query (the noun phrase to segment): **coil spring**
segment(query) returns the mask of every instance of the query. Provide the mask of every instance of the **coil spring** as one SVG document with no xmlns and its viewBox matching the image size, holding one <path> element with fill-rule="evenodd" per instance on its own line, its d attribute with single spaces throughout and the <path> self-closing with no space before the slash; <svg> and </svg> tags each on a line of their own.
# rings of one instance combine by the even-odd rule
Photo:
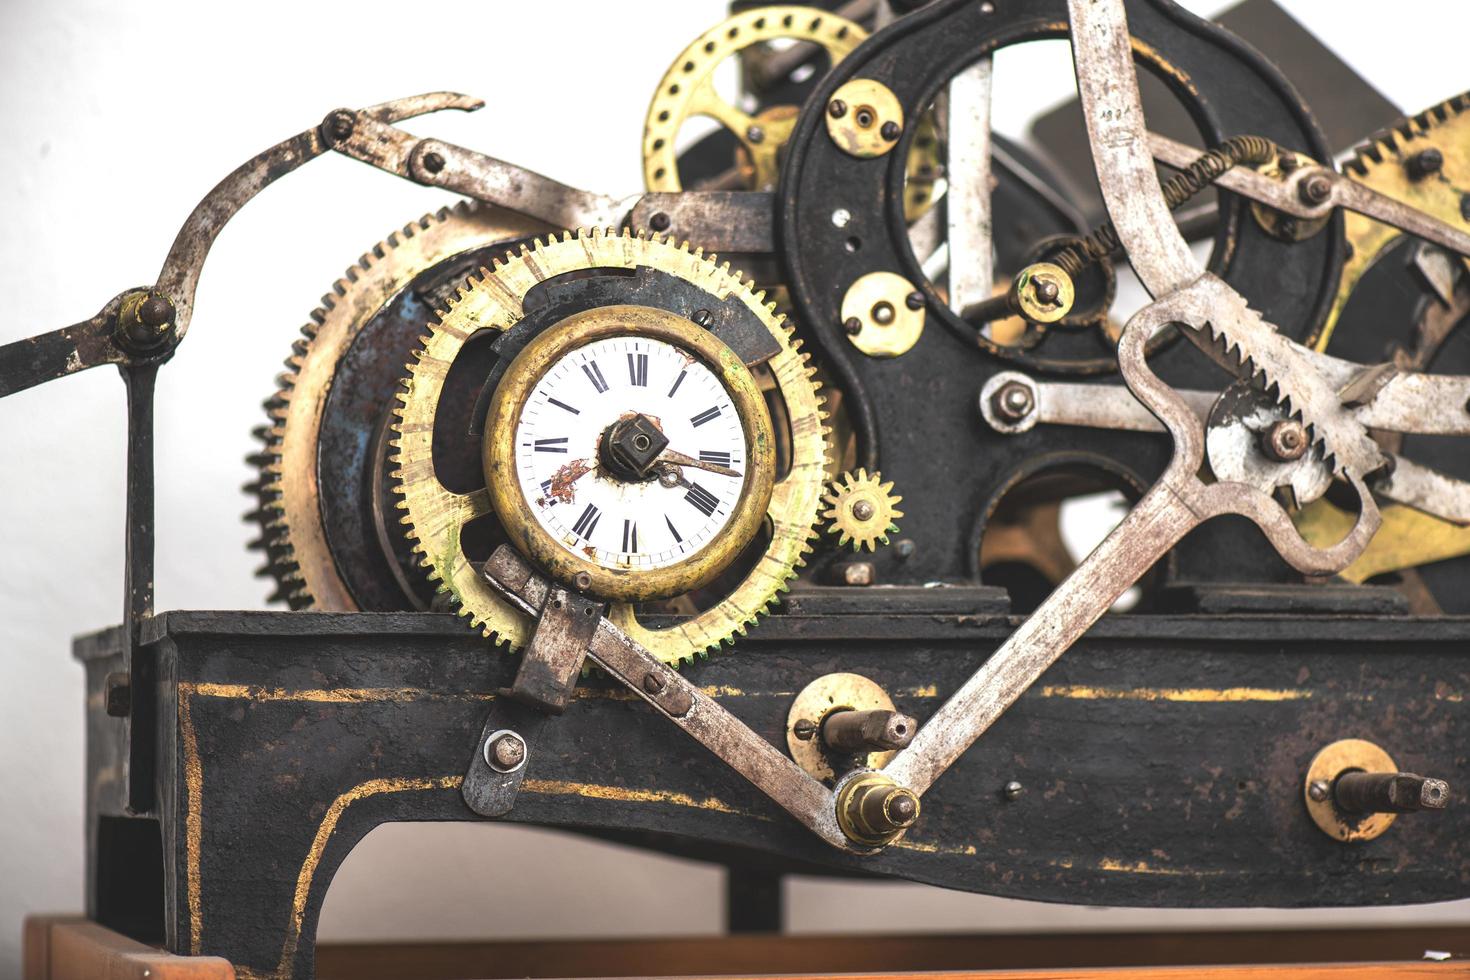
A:
<svg viewBox="0 0 1470 980">
<path fill-rule="evenodd" d="M 1241 135 L 1229 139 L 1206 151 L 1187 168 L 1171 177 L 1160 189 L 1171 212 L 1195 196 L 1234 166 L 1266 164 L 1277 157 L 1278 150 L 1273 141 L 1255 135 Z M 1121 247 L 1115 226 L 1109 222 L 1100 226 L 1076 244 L 1070 246 L 1050 260 L 1075 279 L 1089 264 L 1106 259 Z"/>
</svg>

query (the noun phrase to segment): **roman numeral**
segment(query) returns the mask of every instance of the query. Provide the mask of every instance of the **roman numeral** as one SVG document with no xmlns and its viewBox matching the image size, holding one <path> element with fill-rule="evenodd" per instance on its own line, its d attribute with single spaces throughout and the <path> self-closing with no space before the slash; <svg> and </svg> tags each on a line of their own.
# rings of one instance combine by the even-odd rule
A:
<svg viewBox="0 0 1470 980">
<path fill-rule="evenodd" d="M 682 543 L 682 537 L 675 526 L 673 524 L 670 518 L 666 514 L 666 524 L 676 543 Z"/>
<path fill-rule="evenodd" d="M 580 414 L 579 409 L 571 406 L 555 398 L 548 397 L 548 402 L 553 405 L 575 415 Z"/>
<path fill-rule="evenodd" d="M 721 414 L 721 409 L 717 406 L 708 409 L 690 418 L 693 427 L 697 427 L 717 417 Z"/>
<path fill-rule="evenodd" d="M 534 451 L 538 452 L 559 453 L 565 454 L 569 451 L 566 445 L 568 441 L 568 437 L 552 438 L 535 440 L 534 447 Z"/>
<path fill-rule="evenodd" d="M 732 461 L 731 453 L 727 452 L 706 451 L 701 450 L 699 454 L 699 459 L 704 462 L 712 463 L 720 466 L 729 467 Z"/>
<path fill-rule="evenodd" d="M 625 518 L 623 529 L 623 535 L 622 552 L 630 554 L 638 552 L 638 540 L 636 523 Z"/>
<path fill-rule="evenodd" d="M 707 516 L 713 515 L 719 503 L 719 499 L 697 483 L 692 483 L 684 499 Z"/>
<path fill-rule="evenodd" d="M 687 374 L 687 370 L 682 370 L 669 390 L 668 397 L 672 397 L 678 389 Z"/>
<path fill-rule="evenodd" d="M 595 360 L 582 365 L 582 369 L 591 382 L 598 393 L 603 393 L 608 389 L 608 385 L 603 376 Z"/>
<path fill-rule="evenodd" d="M 600 517 L 600 513 L 596 505 L 588 504 L 573 527 L 574 533 L 589 541 Z"/>
<path fill-rule="evenodd" d="M 627 355 L 630 383 L 635 386 L 647 386 L 648 366 L 649 355 L 645 353 L 637 353 L 629 352 Z"/>
</svg>

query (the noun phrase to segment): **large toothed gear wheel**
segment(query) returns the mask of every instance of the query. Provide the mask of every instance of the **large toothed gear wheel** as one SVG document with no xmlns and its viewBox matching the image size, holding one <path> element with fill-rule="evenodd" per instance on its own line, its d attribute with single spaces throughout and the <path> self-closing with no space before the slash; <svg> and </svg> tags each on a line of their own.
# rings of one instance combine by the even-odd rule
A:
<svg viewBox="0 0 1470 980">
<path fill-rule="evenodd" d="M 898 532 L 897 520 L 905 515 L 896 506 L 904 498 L 891 492 L 894 486 L 892 481 L 884 482 L 877 471 L 870 475 L 861 467 L 854 473 L 850 471 L 834 482 L 823 499 L 828 508 L 822 515 L 827 524 L 828 533 L 837 535 L 839 546 L 851 545 L 854 551 L 873 550 L 880 544 L 888 544 L 890 535 Z"/>
<path fill-rule="evenodd" d="M 416 570 L 389 491 L 386 433 L 405 360 L 416 346 L 424 323 L 472 270 L 543 227 L 509 212 L 474 203 L 459 203 L 404 226 L 362 256 L 328 292 L 293 346 L 274 395 L 265 402 L 269 423 L 255 432 L 263 446 L 246 460 L 259 472 L 245 490 L 257 498 L 257 507 L 245 517 L 260 526 L 260 538 L 250 546 L 266 553 L 266 563 L 259 573 L 275 580 L 273 601 L 284 600 L 291 608 L 324 611 L 391 611 L 424 608 L 432 593 Z"/>
<path fill-rule="evenodd" d="M 577 519 L 593 489 L 578 484 L 576 502 L 567 502 L 565 481 L 612 479 L 601 456 L 584 463 L 581 431 L 601 394 L 647 390 L 650 398 L 674 394 L 659 369 L 669 344 L 721 372 L 719 361 L 741 349 L 728 371 L 760 373 L 778 444 L 790 447 L 781 472 L 773 471 L 760 534 L 724 571 L 702 567 L 688 585 L 702 588 L 689 618 L 660 628 L 647 627 L 630 601 L 613 601 L 608 617 L 665 663 L 681 664 L 740 634 L 783 592 L 810 550 L 828 461 L 825 413 L 806 357 L 775 309 L 729 268 L 694 250 L 664 240 L 597 230 L 553 237 L 478 272 L 423 339 L 403 388 L 394 444 L 404 523 L 429 577 L 471 625 L 496 641 L 518 648 L 528 639 L 530 623 L 479 576 L 479 565 L 498 542 L 509 540 L 539 559 L 555 575 L 570 569 L 570 558 L 602 563 L 604 550 L 616 553 L 601 566 L 608 576 L 586 575 L 580 587 L 609 598 L 670 595 L 666 582 L 641 593 L 623 586 L 639 575 L 639 562 L 617 562 L 618 537 L 594 548 L 593 515 Z M 468 346 L 489 340 L 501 356 L 480 400 L 488 405 L 483 438 L 467 439 L 463 430 L 436 426 L 445 385 Z M 481 455 L 492 486 L 465 492 L 445 485 L 439 468 L 456 455 Z M 674 471 L 624 485 L 629 494 L 656 493 L 661 482 L 681 508 L 705 502 L 694 488 L 674 489 Z M 536 450 L 507 433 L 533 424 L 543 403 L 569 426 L 568 433 L 538 434 Z M 741 464 L 722 452 L 713 463 L 700 447 L 689 447 L 681 481 L 705 479 L 701 465 L 719 470 Z M 671 314 L 708 331 L 712 344 L 679 344 Z M 515 461 L 564 463 L 568 472 L 545 479 L 515 470 Z M 625 333 L 600 369 L 585 356 L 620 327 Z M 622 551 L 629 551 L 629 525 L 603 512 L 598 541 L 622 528 Z M 543 380 L 561 378 L 563 369 L 580 384 L 575 405 L 565 390 L 543 391 Z M 499 521 L 514 488 L 532 520 Z M 552 553 L 558 541 L 568 549 L 564 569 Z M 670 420 L 639 407 L 670 434 Z M 768 451 L 749 443 L 750 465 Z M 659 519 L 656 534 L 678 536 Z M 519 417 L 505 416 L 508 405 L 521 407 Z M 677 510 L 676 521 L 691 519 L 692 511 Z M 652 362 L 636 360 L 652 350 Z"/>
</svg>

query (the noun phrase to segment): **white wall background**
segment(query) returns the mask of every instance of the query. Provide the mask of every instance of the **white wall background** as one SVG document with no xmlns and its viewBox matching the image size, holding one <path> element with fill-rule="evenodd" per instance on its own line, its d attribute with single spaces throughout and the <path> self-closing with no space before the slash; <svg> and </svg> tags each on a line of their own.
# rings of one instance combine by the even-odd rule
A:
<svg viewBox="0 0 1470 980">
<path fill-rule="evenodd" d="M 118 2 L 114 0 L 0 0 L 0 344 L 84 319 L 124 287 L 152 282 L 178 225 L 212 184 L 251 154 L 320 120 L 329 107 L 366 105 L 421 91 L 450 88 L 488 98 L 485 111 L 416 121 L 411 127 L 509 158 L 578 186 L 623 193 L 640 186 L 639 137 L 647 98 L 681 46 L 723 16 L 719 0 L 467 4 Z M 101 368 L 0 402 L 4 476 L 0 481 L 0 807 L 0 977 L 18 972 L 20 918 L 29 911 L 78 910 L 82 899 L 82 675 L 69 654 L 69 636 L 117 621 L 122 589 L 124 399 L 115 371 Z M 159 608 L 261 608 L 264 594 L 240 517 L 250 431 L 300 322 L 340 271 L 387 232 L 447 202 L 444 196 L 329 155 L 267 191 L 229 225 L 205 268 L 191 337 L 161 377 L 158 398 Z M 720 873 L 549 833 L 490 826 L 396 827 L 377 831 L 348 862 L 328 900 L 322 936 L 336 939 L 702 933 L 721 928 Z M 1470 9 L 1452 0 L 1399 3 L 1288 1 L 1283 5 L 1404 109 L 1414 112 L 1465 87 L 1462 40 Z M 905 926 L 949 930 L 1211 926 L 1227 920 L 1217 912 L 1097 910 L 1015 903 L 910 885 L 791 884 L 792 928 L 809 931 L 874 928 L 881 923 L 832 918 L 816 898 L 838 888 L 890 887 L 910 894 Z M 1241 913 L 1240 923 L 1470 920 L 1470 905 L 1329 914 Z M 529 869 L 550 853 L 579 862 L 576 883 L 532 878 Z M 505 881 L 518 883 L 516 907 L 498 907 L 494 933 L 484 913 Z M 1223 0 L 1196 0 L 1186 5 L 1207 14 L 1227 6 Z M 1071 83 L 1061 74 L 1055 81 L 1059 100 Z"/>
</svg>

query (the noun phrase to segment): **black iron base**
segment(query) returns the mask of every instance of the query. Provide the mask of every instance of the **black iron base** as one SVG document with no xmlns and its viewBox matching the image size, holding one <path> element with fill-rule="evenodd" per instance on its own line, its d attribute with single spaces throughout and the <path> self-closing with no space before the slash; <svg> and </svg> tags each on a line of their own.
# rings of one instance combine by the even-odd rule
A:
<svg viewBox="0 0 1470 980">
<path fill-rule="evenodd" d="M 508 820 L 573 829 L 751 867 L 872 873 L 999 895 L 1077 903 L 1186 906 L 1393 904 L 1470 897 L 1470 807 L 1403 816 L 1381 839 L 1355 846 L 1333 842 L 1309 820 L 1302 798 L 1302 776 L 1318 747 L 1349 735 L 1379 742 L 1403 768 L 1447 779 L 1462 793 L 1470 739 L 1470 619 L 1258 615 L 1109 617 L 1064 658 L 926 795 L 920 824 L 881 856 L 860 859 L 831 850 L 633 696 L 599 678 L 585 682 L 565 715 L 548 723 L 532 748 L 526 781 Z M 121 635 L 116 629 L 76 641 L 88 688 L 89 914 L 100 923 L 179 952 L 224 955 L 247 977 L 310 976 L 317 916 L 333 874 L 356 842 L 384 821 L 477 819 L 460 797 L 460 781 L 496 690 L 510 683 L 517 659 L 490 648 L 451 615 L 170 612 L 148 622 L 134 668 L 155 734 L 150 752 L 134 753 L 155 788 L 152 808 L 128 811 L 124 723 L 106 713 L 105 678 L 121 664 Z M 762 624 L 735 652 L 701 661 L 688 674 L 755 730 L 781 746 L 790 700 L 811 679 L 834 670 L 867 674 L 922 722 L 1013 627 L 991 610 L 899 613 L 870 591 L 837 614 L 810 597 Z"/>
</svg>

